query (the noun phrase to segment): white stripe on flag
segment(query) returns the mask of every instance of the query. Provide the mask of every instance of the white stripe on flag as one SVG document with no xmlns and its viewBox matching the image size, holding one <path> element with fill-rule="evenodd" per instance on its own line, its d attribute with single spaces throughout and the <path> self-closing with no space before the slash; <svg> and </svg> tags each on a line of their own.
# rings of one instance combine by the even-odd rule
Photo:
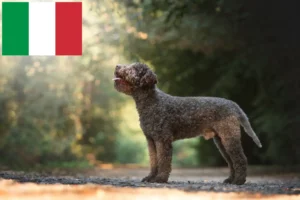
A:
<svg viewBox="0 0 300 200">
<path fill-rule="evenodd" d="M 29 5 L 29 55 L 55 55 L 55 2 L 30 2 Z"/>
</svg>

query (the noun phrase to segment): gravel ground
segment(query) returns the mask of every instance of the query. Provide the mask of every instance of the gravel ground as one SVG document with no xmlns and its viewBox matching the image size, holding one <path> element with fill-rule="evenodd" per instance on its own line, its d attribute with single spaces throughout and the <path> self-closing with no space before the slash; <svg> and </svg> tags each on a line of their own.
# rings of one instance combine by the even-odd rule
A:
<svg viewBox="0 0 300 200">
<path fill-rule="evenodd" d="M 88 185 L 93 184 L 103 186 L 111 186 L 119 188 L 163 188 L 176 189 L 181 191 L 190 192 L 202 191 L 228 193 L 233 192 L 259 193 L 263 195 L 272 194 L 281 194 L 296 195 L 300 194 L 300 175 L 297 173 L 284 173 L 276 172 L 276 174 L 267 174 L 261 175 L 252 171 L 248 177 L 246 183 L 240 186 L 228 184 L 223 184 L 222 180 L 226 178 L 227 170 L 226 168 L 220 168 L 216 169 L 174 169 L 171 175 L 169 183 L 165 184 L 149 183 L 143 183 L 140 181 L 143 176 L 147 174 L 148 170 L 146 169 L 116 169 L 104 170 L 99 169 L 86 172 L 76 173 L 37 173 L 6 171 L 0 172 L 0 179 L 11 179 L 20 183 L 30 182 L 44 185 L 55 184 L 80 185 Z"/>
</svg>

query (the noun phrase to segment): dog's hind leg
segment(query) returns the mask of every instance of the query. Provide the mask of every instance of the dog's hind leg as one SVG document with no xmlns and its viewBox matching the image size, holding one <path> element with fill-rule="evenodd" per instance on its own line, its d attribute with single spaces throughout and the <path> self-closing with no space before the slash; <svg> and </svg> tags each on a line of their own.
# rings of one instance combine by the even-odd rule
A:
<svg viewBox="0 0 300 200">
<path fill-rule="evenodd" d="M 230 170 L 230 174 L 228 178 L 224 180 L 224 183 L 232 183 L 232 182 L 234 179 L 234 171 L 233 164 L 230 157 L 226 151 L 223 145 L 219 136 L 217 136 L 213 138 L 214 140 L 214 142 L 219 150 L 221 154 L 227 163 Z"/>
<path fill-rule="evenodd" d="M 234 184 L 240 185 L 245 183 L 246 182 L 247 170 L 247 159 L 243 151 L 240 138 L 233 138 L 229 140 L 223 139 L 221 139 L 222 143 L 223 144 L 226 151 L 229 155 L 233 163 L 234 171 L 234 178 L 232 182 Z"/>
<path fill-rule="evenodd" d="M 219 123 L 215 125 L 214 129 L 215 129 L 220 140 L 219 141 L 222 145 L 224 152 L 229 156 L 232 163 L 234 175 L 233 173 L 233 179 L 230 183 L 240 185 L 245 183 L 247 174 L 247 159 L 243 151 L 241 140 L 240 126 L 239 122 L 236 118 L 232 116 L 219 122 Z"/>
</svg>

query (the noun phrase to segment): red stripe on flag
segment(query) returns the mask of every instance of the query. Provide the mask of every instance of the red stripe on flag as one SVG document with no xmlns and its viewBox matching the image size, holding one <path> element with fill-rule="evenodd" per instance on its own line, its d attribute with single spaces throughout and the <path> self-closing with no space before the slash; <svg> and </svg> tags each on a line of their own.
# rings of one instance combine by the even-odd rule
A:
<svg viewBox="0 0 300 200">
<path fill-rule="evenodd" d="M 56 55 L 82 55 L 82 2 L 56 2 Z"/>
</svg>

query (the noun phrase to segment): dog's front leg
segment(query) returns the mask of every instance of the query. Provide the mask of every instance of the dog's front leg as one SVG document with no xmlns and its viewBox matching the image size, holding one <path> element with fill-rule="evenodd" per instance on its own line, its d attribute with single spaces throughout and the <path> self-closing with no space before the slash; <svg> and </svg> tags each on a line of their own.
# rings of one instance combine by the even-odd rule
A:
<svg viewBox="0 0 300 200">
<path fill-rule="evenodd" d="M 148 137 L 146 137 L 148 145 L 148 148 L 150 160 L 150 174 L 144 178 L 143 177 L 142 182 L 149 182 L 153 181 L 156 176 L 158 171 L 157 160 L 157 154 L 156 150 L 155 143 L 152 138 Z"/>
<path fill-rule="evenodd" d="M 164 140 L 162 141 L 155 141 L 156 150 L 157 154 L 158 172 L 156 177 L 152 180 L 149 182 L 154 182 L 163 183 L 168 182 L 168 180 L 171 170 L 172 152 L 172 141 Z"/>
</svg>

